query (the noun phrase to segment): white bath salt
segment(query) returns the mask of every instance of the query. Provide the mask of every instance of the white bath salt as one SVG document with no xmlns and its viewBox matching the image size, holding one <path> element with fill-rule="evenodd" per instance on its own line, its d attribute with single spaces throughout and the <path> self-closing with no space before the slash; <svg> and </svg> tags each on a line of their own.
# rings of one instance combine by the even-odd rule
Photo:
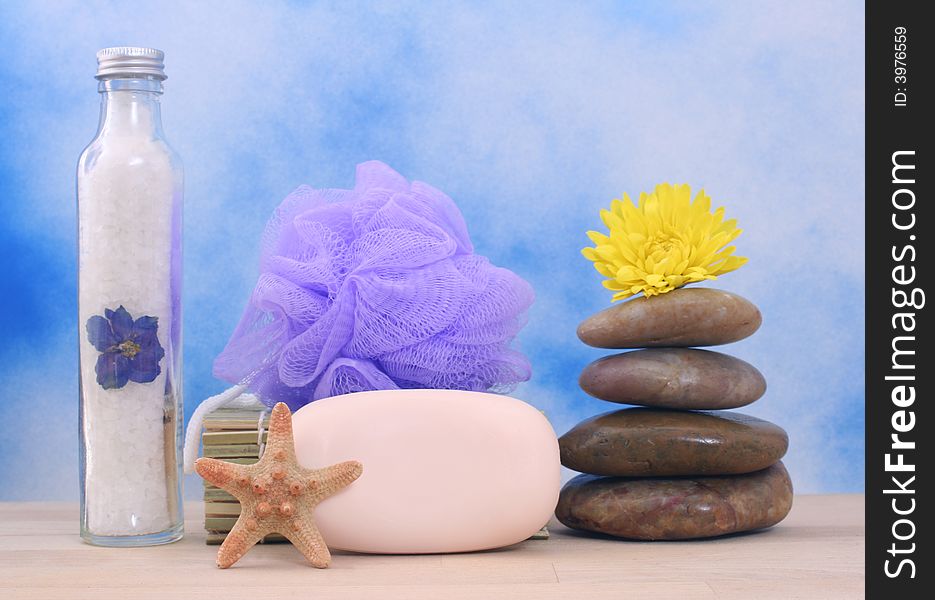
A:
<svg viewBox="0 0 935 600">
<path fill-rule="evenodd" d="M 153 100 L 140 102 L 136 93 L 125 91 L 109 94 L 105 131 L 89 148 L 79 170 L 78 186 L 79 226 L 79 337 L 85 467 L 84 484 L 87 531 L 96 536 L 131 536 L 162 532 L 178 524 L 176 435 L 178 415 L 174 386 L 181 386 L 174 369 L 180 349 L 173 346 L 172 327 L 178 308 L 178 276 L 172 264 L 180 243 L 176 210 L 181 178 L 174 171 L 170 152 L 163 141 L 150 133 L 158 120 L 158 106 Z M 151 383 L 129 382 L 119 388 L 105 389 L 97 380 L 95 366 L 102 353 L 89 341 L 86 325 L 94 315 L 105 317 L 105 310 L 116 310 L 122 305 L 135 320 L 145 315 L 158 318 L 157 338 L 166 355 L 159 361 L 160 373 Z"/>
</svg>

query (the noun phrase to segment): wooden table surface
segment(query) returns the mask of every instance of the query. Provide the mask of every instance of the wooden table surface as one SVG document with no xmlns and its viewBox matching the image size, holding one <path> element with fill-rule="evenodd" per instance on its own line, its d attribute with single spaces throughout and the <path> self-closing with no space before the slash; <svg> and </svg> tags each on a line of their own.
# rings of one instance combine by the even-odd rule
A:
<svg viewBox="0 0 935 600">
<path fill-rule="evenodd" d="M 457 600 L 463 598 L 547 599 L 676 598 L 729 598 L 746 599 L 785 598 L 831 599 L 863 597 L 864 512 L 862 495 L 796 496 L 794 508 L 785 521 L 771 530 L 707 541 L 655 543 L 618 541 L 584 536 L 552 523 L 550 540 L 528 541 L 503 550 L 453 555 L 394 556 L 362 555 L 336 552 L 329 570 L 309 568 L 299 553 L 288 544 L 257 546 L 232 568 L 223 572 L 214 566 L 216 547 L 205 546 L 200 503 L 187 504 L 186 538 L 172 545 L 135 549 L 98 548 L 82 543 L 77 535 L 78 509 L 72 504 L 0 503 L 0 599 L 39 598 L 43 600 L 169 598 L 228 600 L 247 598 L 327 599 L 337 598 Z"/>
</svg>

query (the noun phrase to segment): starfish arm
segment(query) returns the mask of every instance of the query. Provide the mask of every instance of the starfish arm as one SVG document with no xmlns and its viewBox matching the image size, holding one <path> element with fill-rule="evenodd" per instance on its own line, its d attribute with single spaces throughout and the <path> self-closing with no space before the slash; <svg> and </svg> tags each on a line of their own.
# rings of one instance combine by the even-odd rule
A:
<svg viewBox="0 0 935 600">
<path fill-rule="evenodd" d="M 258 527 L 255 521 L 248 517 L 241 516 L 223 542 L 218 552 L 217 559 L 217 567 L 224 569 L 230 567 L 235 563 L 254 545 L 270 533 L 264 528 Z"/>
<path fill-rule="evenodd" d="M 311 565 L 317 568 L 326 568 L 330 565 L 331 555 L 326 543 L 314 523 L 311 519 L 296 519 L 291 524 L 290 531 L 281 532 L 306 558 Z"/>
<path fill-rule="evenodd" d="M 295 456 L 292 422 L 292 415 L 286 403 L 279 402 L 273 407 L 269 420 L 269 426 L 268 437 L 264 457 L 271 456 L 277 460 L 287 460 Z"/>
<path fill-rule="evenodd" d="M 238 478 L 246 475 L 246 470 L 243 465 L 223 461 L 211 458 L 199 458 L 195 463 L 196 472 L 204 479 L 210 483 L 220 488 L 232 493 L 236 496 L 238 491 L 236 485 Z"/>
<path fill-rule="evenodd" d="M 359 478 L 363 471 L 362 463 L 352 460 L 336 464 L 326 468 L 318 470 L 316 474 L 316 478 L 320 483 L 320 489 L 326 497 L 335 493 L 346 487 Z"/>
<path fill-rule="evenodd" d="M 314 567 L 325 568 L 330 564 L 330 553 L 312 518 L 314 508 L 322 500 L 336 493 L 357 479 L 362 474 L 362 465 L 356 461 L 348 461 L 320 469 L 305 469 L 298 463 L 295 453 L 291 414 L 287 405 L 279 402 L 273 409 L 270 420 L 267 448 L 263 456 L 256 464 L 245 466 L 209 458 L 198 459 L 195 465 L 197 472 L 208 482 L 233 494 L 241 503 L 242 513 L 218 552 L 217 564 L 221 568 L 230 567 L 267 534 L 274 532 L 282 533 L 296 546 Z"/>
</svg>

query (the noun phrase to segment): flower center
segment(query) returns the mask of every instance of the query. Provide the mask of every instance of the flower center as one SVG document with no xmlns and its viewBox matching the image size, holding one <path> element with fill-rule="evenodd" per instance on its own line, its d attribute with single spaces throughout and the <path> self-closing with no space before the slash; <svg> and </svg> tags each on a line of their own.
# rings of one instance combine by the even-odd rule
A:
<svg viewBox="0 0 935 600">
<path fill-rule="evenodd" d="M 677 247 L 679 240 L 675 239 L 667 234 L 656 234 L 649 240 L 648 245 L 649 254 L 655 256 L 659 253 L 667 255 L 673 251 Z"/>
<path fill-rule="evenodd" d="M 126 357 L 129 358 L 134 358 L 138 354 L 141 349 L 140 345 L 136 343 L 131 340 L 126 340 L 117 346 L 118 351 Z"/>
</svg>

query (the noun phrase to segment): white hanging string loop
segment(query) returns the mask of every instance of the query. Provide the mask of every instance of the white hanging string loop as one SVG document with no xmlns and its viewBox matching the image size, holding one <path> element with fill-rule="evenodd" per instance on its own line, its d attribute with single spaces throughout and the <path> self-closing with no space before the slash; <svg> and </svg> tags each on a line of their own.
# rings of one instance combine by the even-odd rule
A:
<svg viewBox="0 0 935 600">
<path fill-rule="evenodd" d="M 267 407 L 259 413 L 257 424 L 257 434 L 258 458 L 262 458 L 265 450 L 266 444 L 263 439 L 265 431 L 263 426 L 264 420 L 270 413 L 270 409 Z"/>
<path fill-rule="evenodd" d="M 251 395 L 245 395 L 246 385 L 236 385 L 221 393 L 206 399 L 197 407 L 193 414 L 186 430 L 184 450 L 184 473 L 189 474 L 194 472 L 194 463 L 197 457 L 200 441 L 200 436 L 205 415 L 219 408 L 236 404 L 251 405 L 257 400 Z M 245 402 L 242 397 L 246 398 Z"/>
</svg>

